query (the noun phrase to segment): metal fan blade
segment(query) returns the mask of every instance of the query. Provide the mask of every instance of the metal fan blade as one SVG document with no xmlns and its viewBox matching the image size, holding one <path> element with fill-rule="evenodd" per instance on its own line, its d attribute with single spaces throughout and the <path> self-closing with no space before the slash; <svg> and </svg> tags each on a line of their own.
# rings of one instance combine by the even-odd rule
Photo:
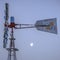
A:
<svg viewBox="0 0 60 60">
<path fill-rule="evenodd" d="M 3 39 L 4 37 L 3 42 L 3 47 L 6 48 L 8 37 L 8 16 L 9 18 L 8 13 L 8 3 L 6 3 L 5 6 L 5 18 L 4 29 L 4 34 Z"/>
</svg>

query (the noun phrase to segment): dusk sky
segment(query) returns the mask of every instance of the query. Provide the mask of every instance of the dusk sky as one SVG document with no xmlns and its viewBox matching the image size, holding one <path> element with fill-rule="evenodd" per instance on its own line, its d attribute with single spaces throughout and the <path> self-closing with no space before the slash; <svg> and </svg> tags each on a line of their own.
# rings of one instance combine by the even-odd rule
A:
<svg viewBox="0 0 60 60">
<path fill-rule="evenodd" d="M 52 18 L 57 18 L 57 29 L 58 33 L 56 34 L 51 33 L 42 31 L 39 31 L 35 28 L 27 29 L 14 29 L 14 37 L 16 38 L 15 43 L 15 47 L 19 49 L 19 50 L 20 51 L 16 52 L 17 60 L 60 60 L 60 0 L 0 0 L 0 60 L 7 60 L 8 54 L 7 50 L 3 48 L 3 42 L 4 26 L 4 17 L 5 3 L 8 3 L 9 5 L 9 20 L 10 22 L 10 17 L 13 16 L 14 16 L 15 20 L 15 23 L 20 24 L 35 24 L 37 20 L 42 20 Z M 8 43 L 7 47 L 9 47 L 9 41 L 8 39 Z M 10 30 L 9 33 L 7 34 L 10 34 Z"/>
</svg>

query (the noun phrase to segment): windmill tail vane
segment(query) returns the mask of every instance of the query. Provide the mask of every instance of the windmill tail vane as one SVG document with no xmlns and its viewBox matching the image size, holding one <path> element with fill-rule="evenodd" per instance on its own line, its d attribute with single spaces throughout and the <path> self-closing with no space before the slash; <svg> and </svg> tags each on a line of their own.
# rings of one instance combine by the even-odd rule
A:
<svg viewBox="0 0 60 60">
<path fill-rule="evenodd" d="M 42 31 L 48 32 L 52 33 L 57 34 L 57 19 L 56 18 L 52 18 L 50 19 L 38 20 L 35 24 L 36 29 Z"/>
</svg>

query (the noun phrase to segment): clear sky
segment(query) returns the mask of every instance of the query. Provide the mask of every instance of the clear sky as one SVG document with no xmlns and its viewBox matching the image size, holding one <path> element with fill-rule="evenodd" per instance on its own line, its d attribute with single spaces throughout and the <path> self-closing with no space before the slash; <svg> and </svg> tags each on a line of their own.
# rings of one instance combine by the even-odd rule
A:
<svg viewBox="0 0 60 60">
<path fill-rule="evenodd" d="M 35 28 L 33 29 L 34 28 L 30 29 L 16 30 L 14 30 L 14 35 L 16 39 L 15 41 L 16 45 L 16 46 L 19 50 L 17 53 L 17 60 L 60 60 L 60 22 L 59 24 L 60 20 L 60 0 L 0 0 L 0 60 L 7 60 L 7 56 L 8 52 L 3 48 L 3 32 L 4 26 L 3 28 L 4 20 L 4 11 L 5 3 L 8 2 L 9 4 L 9 19 L 10 21 L 10 17 L 13 16 L 15 17 L 15 22 L 18 23 L 22 23 L 33 24 L 38 20 L 40 20 L 52 18 L 57 18 L 57 22 L 58 34 L 54 34 L 46 32 L 36 30 Z M 9 44 L 9 41 L 8 42 Z"/>
</svg>

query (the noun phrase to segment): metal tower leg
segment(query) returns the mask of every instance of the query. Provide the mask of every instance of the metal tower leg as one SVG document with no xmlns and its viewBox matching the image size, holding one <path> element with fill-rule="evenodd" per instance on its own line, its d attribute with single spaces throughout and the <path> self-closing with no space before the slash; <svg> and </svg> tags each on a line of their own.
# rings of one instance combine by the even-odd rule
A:
<svg viewBox="0 0 60 60">
<path fill-rule="evenodd" d="M 16 51 L 18 51 L 17 47 L 16 49 L 15 46 L 14 39 L 15 41 L 15 39 L 13 35 L 13 29 L 12 27 L 11 32 L 10 44 L 9 48 L 7 48 L 8 52 L 8 60 L 17 60 L 16 55 Z"/>
</svg>

